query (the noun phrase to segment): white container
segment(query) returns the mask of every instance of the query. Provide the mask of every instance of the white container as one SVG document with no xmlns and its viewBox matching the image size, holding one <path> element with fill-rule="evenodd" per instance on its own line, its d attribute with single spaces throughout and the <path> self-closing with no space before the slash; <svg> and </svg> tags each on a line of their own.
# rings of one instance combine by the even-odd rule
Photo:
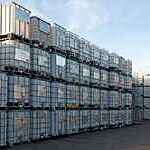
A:
<svg viewBox="0 0 150 150">
<path fill-rule="evenodd" d="M 112 126 L 117 126 L 119 122 L 119 119 L 118 110 L 110 110 L 109 113 L 109 125 Z"/>
<path fill-rule="evenodd" d="M 132 102 L 132 94 L 130 93 L 123 93 L 123 100 L 124 106 L 128 106 L 131 107 L 133 103 Z"/>
<path fill-rule="evenodd" d="M 69 134 L 78 133 L 79 131 L 79 111 L 77 110 L 68 110 L 67 113 L 67 120 L 66 118 L 67 124 L 67 134 Z"/>
<path fill-rule="evenodd" d="M 7 115 L 6 111 L 2 111 L 1 109 L 0 114 L 0 148 L 2 146 L 6 146 L 7 144 L 7 123 L 8 119 L 7 121 Z"/>
<path fill-rule="evenodd" d="M 106 108 L 107 110 L 109 103 L 109 98 L 108 91 L 106 90 L 100 90 L 100 105 L 101 109 L 102 109 Z"/>
<path fill-rule="evenodd" d="M 100 124 L 101 126 L 106 128 L 109 124 L 109 111 L 105 110 L 100 110 Z"/>
<path fill-rule="evenodd" d="M 66 111 L 64 110 L 53 110 L 51 116 L 51 132 L 52 136 L 54 136 L 65 135 L 66 133 Z"/>
<path fill-rule="evenodd" d="M 118 98 L 120 98 L 119 93 L 118 91 L 109 91 L 109 100 L 108 104 L 109 102 L 109 107 L 113 108 L 117 108 L 119 106 L 119 102 L 121 100 Z"/>
<path fill-rule="evenodd" d="M 17 144 L 18 142 L 18 144 L 24 142 L 28 142 L 30 137 L 29 138 L 30 126 L 30 113 L 29 111 L 19 110 L 13 110 L 8 112 L 8 125 L 7 134 L 8 138 L 7 140 L 9 141 L 7 141 L 9 145 Z"/>
<path fill-rule="evenodd" d="M 36 41 L 38 41 L 45 46 L 50 46 L 50 39 L 51 41 L 50 35 L 51 35 L 50 33 L 51 29 L 51 25 L 47 22 L 37 17 L 34 16 L 30 18 L 30 39 Z"/>
<path fill-rule="evenodd" d="M 51 134 L 50 132 L 51 126 L 50 122 L 51 124 L 50 120 L 51 116 L 50 111 L 46 110 L 33 110 L 31 113 L 31 119 L 32 117 L 31 125 L 31 129 L 30 133 L 31 133 L 30 135 L 32 140 L 37 140 L 41 138 L 46 138 Z"/>
<path fill-rule="evenodd" d="M 109 66 L 109 52 L 103 49 L 100 49 L 100 66 L 104 68 L 108 68 Z"/>
<path fill-rule="evenodd" d="M 100 104 L 100 90 L 97 88 L 91 88 L 92 95 L 92 99 L 91 103 L 92 105 L 96 105 L 99 106 Z"/>
<path fill-rule="evenodd" d="M 2 5 L 0 5 L 0 34 L 3 34 L 14 33 L 14 34 L 23 36 L 23 37 L 28 39 L 29 38 L 30 16 L 30 11 L 17 4 L 13 2 L 8 4 Z"/>
<path fill-rule="evenodd" d="M 102 87 L 108 87 L 109 83 L 108 80 L 109 82 L 109 75 L 108 71 L 107 71 L 103 69 L 101 69 L 100 72 L 100 83 Z"/>
<path fill-rule="evenodd" d="M 119 74 L 113 71 L 112 71 L 110 72 L 109 73 L 109 84 L 110 86 L 119 87 Z"/>
<path fill-rule="evenodd" d="M 131 125 L 132 123 L 132 110 L 125 110 L 125 124 L 127 125 Z"/>
<path fill-rule="evenodd" d="M 51 46 L 57 47 L 57 48 L 65 50 L 66 46 L 66 29 L 63 27 L 55 23 L 51 25 Z"/>
<path fill-rule="evenodd" d="M 144 119 L 149 120 L 150 120 L 150 109 L 144 109 Z"/>
<path fill-rule="evenodd" d="M 100 50 L 96 45 L 92 44 L 91 46 L 92 50 L 92 60 L 98 62 L 99 64 L 100 58 Z"/>
<path fill-rule="evenodd" d="M 119 66 L 119 61 L 120 57 L 115 53 L 110 53 L 109 56 L 109 66 L 112 68 L 117 68 L 118 70 Z"/>
<path fill-rule="evenodd" d="M 132 90 L 132 77 L 128 76 L 125 76 L 125 88 L 129 90 Z"/>
<path fill-rule="evenodd" d="M 100 111 L 98 110 L 91 110 L 91 126 L 92 128 L 96 128 L 100 126 Z"/>
</svg>

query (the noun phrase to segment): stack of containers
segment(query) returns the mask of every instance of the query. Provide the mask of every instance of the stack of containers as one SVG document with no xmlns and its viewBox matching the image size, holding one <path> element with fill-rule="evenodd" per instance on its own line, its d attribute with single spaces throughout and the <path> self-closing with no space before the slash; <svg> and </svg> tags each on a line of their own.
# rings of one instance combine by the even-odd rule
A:
<svg viewBox="0 0 150 150">
<path fill-rule="evenodd" d="M 51 24 L 37 17 L 33 17 L 29 18 L 30 12 L 21 6 L 14 3 L 12 3 L 7 6 L 1 6 L 0 11 L 1 16 L 0 23 L 1 42 L 0 43 L 0 92 L 0 119 L 4 121 L 0 121 L 0 146 L 11 145 L 19 143 L 29 142 L 31 140 L 38 140 L 52 136 L 56 136 L 74 134 L 84 131 L 90 131 L 94 129 L 102 129 L 110 127 L 108 126 L 115 127 L 122 126 L 124 123 L 128 125 L 132 123 L 131 114 L 132 97 L 131 93 L 132 87 L 132 64 L 116 54 L 107 52 L 107 51 L 96 46 L 84 39 L 79 37 L 57 24 Z M 11 37 L 6 33 L 12 33 L 16 36 Z"/>
</svg>

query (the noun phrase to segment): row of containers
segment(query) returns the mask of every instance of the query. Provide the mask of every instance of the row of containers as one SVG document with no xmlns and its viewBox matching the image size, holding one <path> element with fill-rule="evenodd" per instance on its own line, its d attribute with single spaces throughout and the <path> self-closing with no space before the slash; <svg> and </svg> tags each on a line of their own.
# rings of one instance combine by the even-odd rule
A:
<svg viewBox="0 0 150 150">
<path fill-rule="evenodd" d="M 99 85 L 102 87 L 106 87 L 113 86 L 117 88 L 125 88 L 131 90 L 132 88 L 132 76 L 130 75 L 124 74 L 115 70 L 106 70 L 103 68 L 95 67 L 88 65 L 85 63 L 79 62 L 73 59 L 69 59 L 64 56 L 60 54 L 54 53 L 50 53 L 41 49 L 35 48 L 31 48 L 30 50 L 30 46 L 16 41 L 10 40 L 8 41 L 1 42 L 0 51 L 0 69 L 3 70 L 7 70 L 15 68 L 20 69 L 26 72 L 29 72 L 34 74 L 41 75 L 43 78 L 48 76 L 52 76 L 52 77 L 65 80 L 69 82 L 73 82 L 83 84 L 92 84 Z M 112 62 L 109 64 L 113 64 Z"/>
<path fill-rule="evenodd" d="M 61 110 L 52 110 L 54 111 L 46 110 L 31 110 L 33 111 L 25 110 L 11 110 L 7 111 L 1 110 L 0 113 L 0 146 L 5 146 L 9 145 L 10 146 L 16 144 L 33 141 L 45 138 L 53 137 L 63 135 L 68 135 L 94 129 L 102 129 L 110 127 L 118 127 L 127 126 L 132 124 L 132 110 L 109 110 L 111 111 L 103 110 L 67 110 L 69 111 Z"/>
<path fill-rule="evenodd" d="M 0 10 L 0 34 L 3 35 L 10 33 L 13 33 L 21 36 L 31 40 L 32 41 L 39 41 L 40 45 L 48 46 L 51 47 L 51 46 L 61 51 L 65 51 L 66 53 L 74 55 L 78 58 L 79 58 L 83 61 L 92 62 L 90 61 L 95 62 L 99 64 L 101 66 L 107 68 L 107 67 L 111 67 L 116 68 L 120 70 L 125 74 L 133 75 L 132 74 L 132 62 L 129 60 L 127 60 L 114 53 L 110 53 L 106 50 L 102 49 L 88 41 L 83 38 L 81 38 L 73 33 L 72 33 L 59 25 L 55 23 L 51 24 L 37 17 L 30 17 L 31 12 L 21 6 L 18 5 L 14 3 L 12 3 L 5 5 L 1 5 Z M 29 53 L 28 55 L 29 50 L 28 46 L 23 46 L 25 47 L 21 47 L 27 55 L 29 58 Z M 48 54 L 40 52 L 39 51 L 35 50 L 38 55 L 39 52 L 41 56 L 46 55 Z"/>
<path fill-rule="evenodd" d="M 132 93 L 130 92 L 119 90 L 115 90 L 111 89 L 109 90 L 86 86 L 82 86 L 55 81 L 50 81 L 38 79 L 30 79 L 30 78 L 19 75 L 8 75 L 4 73 L 0 73 L 0 107 L 15 106 L 17 106 L 17 104 L 24 106 L 41 107 L 64 107 L 68 104 L 68 107 L 77 107 L 81 105 L 85 106 L 94 105 L 103 109 L 104 108 L 109 108 L 127 107 L 131 108 L 132 106 Z"/>
</svg>

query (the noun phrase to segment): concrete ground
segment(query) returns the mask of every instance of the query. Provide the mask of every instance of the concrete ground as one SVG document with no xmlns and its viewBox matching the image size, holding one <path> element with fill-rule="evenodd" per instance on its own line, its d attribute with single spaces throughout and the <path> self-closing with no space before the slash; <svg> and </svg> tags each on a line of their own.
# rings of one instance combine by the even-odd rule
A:
<svg viewBox="0 0 150 150">
<path fill-rule="evenodd" d="M 150 150 L 150 121 L 146 121 L 139 125 L 135 125 L 127 128 L 117 129 L 111 129 L 92 133 L 88 133 L 70 137 L 50 140 L 39 142 L 38 142 L 31 144 L 15 146 L 10 150 Z"/>
</svg>

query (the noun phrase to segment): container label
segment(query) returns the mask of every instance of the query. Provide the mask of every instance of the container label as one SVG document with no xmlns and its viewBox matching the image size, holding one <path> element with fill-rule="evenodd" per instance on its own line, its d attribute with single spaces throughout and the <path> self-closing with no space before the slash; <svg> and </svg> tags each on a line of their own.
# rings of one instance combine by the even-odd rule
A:
<svg viewBox="0 0 150 150">
<path fill-rule="evenodd" d="M 17 8 L 16 11 L 16 19 L 17 19 L 24 22 L 29 22 L 29 21 L 30 16 L 29 18 L 30 14 L 25 11 L 21 9 Z"/>
<path fill-rule="evenodd" d="M 48 58 L 44 56 L 38 56 L 38 65 L 48 67 Z"/>
<path fill-rule="evenodd" d="M 56 58 L 56 65 L 64 67 L 66 62 L 65 63 L 65 58 L 57 55 Z"/>
<path fill-rule="evenodd" d="M 22 49 L 16 48 L 15 59 L 18 60 L 23 61 L 29 63 L 30 61 L 30 53 Z"/>
</svg>

